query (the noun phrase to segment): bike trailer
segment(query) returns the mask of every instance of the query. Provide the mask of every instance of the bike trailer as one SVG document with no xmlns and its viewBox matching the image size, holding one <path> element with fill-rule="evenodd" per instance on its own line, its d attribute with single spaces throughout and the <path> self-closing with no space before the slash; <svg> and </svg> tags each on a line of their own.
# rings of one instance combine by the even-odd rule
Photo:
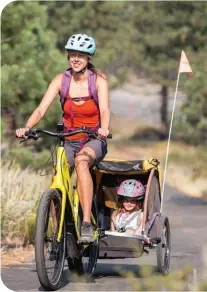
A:
<svg viewBox="0 0 207 292">
<path fill-rule="evenodd" d="M 165 250 L 169 255 L 170 247 L 170 231 L 168 218 L 163 216 L 161 213 L 161 204 L 162 200 L 161 193 L 161 176 L 159 162 L 157 159 L 152 158 L 148 160 L 127 161 L 115 160 L 108 160 L 106 159 L 100 163 L 93 169 L 93 173 L 96 183 L 96 190 L 99 218 L 99 226 L 103 231 L 100 241 L 99 252 L 99 258 L 115 258 L 140 257 L 144 251 L 149 252 L 144 248 L 148 247 L 152 248 L 159 247 L 167 249 Z M 138 235 L 132 235 L 125 232 L 114 232 L 110 231 L 110 219 L 113 211 L 117 209 L 117 200 L 118 202 L 117 189 L 123 180 L 127 179 L 135 179 L 141 181 L 146 187 L 145 195 L 143 205 L 143 218 L 141 224 L 141 233 Z M 165 267 L 165 271 L 169 269 L 169 259 L 167 265 L 168 267 Z M 163 268 L 163 263 L 159 265 Z"/>
</svg>

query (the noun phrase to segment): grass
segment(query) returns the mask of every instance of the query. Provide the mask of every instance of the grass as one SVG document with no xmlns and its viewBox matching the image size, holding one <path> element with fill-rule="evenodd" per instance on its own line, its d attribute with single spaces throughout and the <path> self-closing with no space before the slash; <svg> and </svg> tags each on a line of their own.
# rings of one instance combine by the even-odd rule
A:
<svg viewBox="0 0 207 292">
<path fill-rule="evenodd" d="M 168 276 L 163 276 L 159 274 L 153 273 L 151 269 L 147 267 L 141 267 L 140 276 L 138 279 L 132 272 L 127 272 L 121 274 L 128 279 L 129 283 L 128 288 L 132 288 L 136 291 L 206 291 L 207 285 L 207 281 L 203 280 L 194 279 L 194 274 L 195 270 L 191 265 L 187 265 L 182 269 L 170 272 Z"/>
<path fill-rule="evenodd" d="M 2 244 L 12 247 L 16 247 L 33 243 L 34 239 L 35 222 L 36 216 L 37 205 L 41 195 L 44 190 L 48 185 L 52 177 L 44 176 L 40 176 L 38 172 L 33 171 L 28 168 L 22 170 L 19 165 L 14 162 L 3 162 L 1 172 L 1 207 L 2 215 L 1 222 Z"/>
</svg>

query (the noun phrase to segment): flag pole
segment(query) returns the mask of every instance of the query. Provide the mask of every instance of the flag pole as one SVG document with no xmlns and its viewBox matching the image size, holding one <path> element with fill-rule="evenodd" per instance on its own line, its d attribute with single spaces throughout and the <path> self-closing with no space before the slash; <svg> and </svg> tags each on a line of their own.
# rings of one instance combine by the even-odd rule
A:
<svg viewBox="0 0 207 292">
<path fill-rule="evenodd" d="M 166 175 L 167 167 L 169 152 L 169 148 L 171 136 L 173 120 L 174 116 L 175 109 L 177 96 L 178 87 L 180 76 L 180 72 L 179 70 L 177 80 L 175 93 L 174 97 L 173 110 L 172 112 L 170 126 L 168 140 L 166 154 L 165 164 L 163 178 L 162 190 L 161 199 L 162 197 L 161 202 L 160 213 L 162 213 L 163 203 L 164 190 L 165 186 Z"/>
<path fill-rule="evenodd" d="M 173 121 L 176 103 L 177 96 L 178 86 L 180 75 L 180 73 L 188 73 L 188 77 L 191 79 L 193 76 L 193 72 L 189 63 L 186 55 L 184 51 L 182 49 L 180 60 L 178 74 L 176 87 L 174 99 L 172 115 L 171 114 L 171 119 L 169 133 L 167 146 L 166 155 L 165 165 L 164 170 L 163 181 L 161 197 L 161 205 L 160 212 L 162 212 L 163 204 L 163 200 L 165 184 L 167 167 L 169 152 L 169 148 L 171 136 L 172 128 Z"/>
</svg>

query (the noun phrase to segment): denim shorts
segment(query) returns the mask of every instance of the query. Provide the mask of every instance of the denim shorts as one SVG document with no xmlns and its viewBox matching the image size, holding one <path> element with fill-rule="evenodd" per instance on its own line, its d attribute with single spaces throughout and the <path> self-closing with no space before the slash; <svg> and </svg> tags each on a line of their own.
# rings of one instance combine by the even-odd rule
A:
<svg viewBox="0 0 207 292">
<path fill-rule="evenodd" d="M 96 159 L 95 164 L 97 164 L 102 161 L 105 156 L 107 153 L 107 143 L 103 140 L 96 139 L 92 139 L 87 142 L 83 144 L 82 143 L 80 140 L 75 140 L 65 141 L 65 148 L 67 160 L 70 165 L 71 168 L 75 167 L 74 166 L 75 157 L 78 152 L 86 147 L 88 147 L 94 150 L 95 151 Z"/>
</svg>

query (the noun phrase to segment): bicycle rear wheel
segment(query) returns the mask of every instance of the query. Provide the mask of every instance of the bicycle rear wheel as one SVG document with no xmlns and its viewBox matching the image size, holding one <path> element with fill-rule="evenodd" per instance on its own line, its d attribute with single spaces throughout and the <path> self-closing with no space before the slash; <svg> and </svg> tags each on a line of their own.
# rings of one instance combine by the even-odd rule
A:
<svg viewBox="0 0 207 292">
<path fill-rule="evenodd" d="M 80 258 L 68 259 L 68 264 L 69 270 L 73 273 L 80 275 L 84 275 L 88 277 L 92 276 L 93 273 L 95 269 L 98 257 L 99 251 L 99 240 L 98 238 L 95 242 L 90 244 L 85 248 L 80 251 Z M 94 218 L 96 222 L 96 226 L 94 226 L 95 231 L 98 227 L 98 217 L 96 201 L 95 197 L 94 196 L 92 203 L 92 211 Z M 79 231 L 81 228 L 81 224 L 83 219 L 83 215 L 81 206 L 79 206 L 79 221 L 78 223 L 79 227 Z"/>
<path fill-rule="evenodd" d="M 54 189 L 47 189 L 43 194 L 40 201 L 37 214 L 36 226 L 35 243 L 35 258 L 38 277 L 40 282 L 42 286 L 45 290 L 56 290 L 58 287 L 64 265 L 66 244 L 65 236 L 66 232 L 65 223 L 63 225 L 62 236 L 60 242 L 57 241 L 58 228 L 60 224 L 61 208 L 61 199 L 60 195 L 58 191 Z"/>
</svg>

